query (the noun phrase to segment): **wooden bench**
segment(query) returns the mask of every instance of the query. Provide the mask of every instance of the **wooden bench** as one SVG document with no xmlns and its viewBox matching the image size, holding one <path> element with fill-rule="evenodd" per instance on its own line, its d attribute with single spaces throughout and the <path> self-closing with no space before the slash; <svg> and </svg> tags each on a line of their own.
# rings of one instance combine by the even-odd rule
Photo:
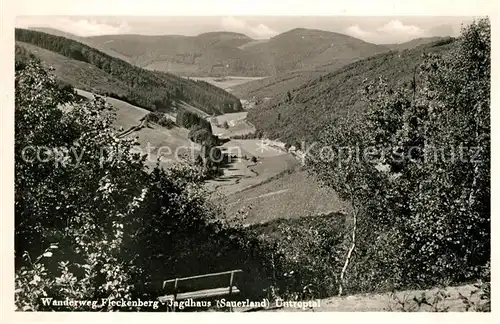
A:
<svg viewBox="0 0 500 324">
<path fill-rule="evenodd" d="M 179 301 L 190 299 L 197 300 L 204 299 L 209 300 L 218 297 L 231 296 L 240 293 L 240 291 L 237 285 L 237 274 L 244 272 L 241 269 L 228 271 L 194 276 L 167 280 L 163 282 L 162 290 L 168 294 L 157 298 L 160 302 Z"/>
</svg>

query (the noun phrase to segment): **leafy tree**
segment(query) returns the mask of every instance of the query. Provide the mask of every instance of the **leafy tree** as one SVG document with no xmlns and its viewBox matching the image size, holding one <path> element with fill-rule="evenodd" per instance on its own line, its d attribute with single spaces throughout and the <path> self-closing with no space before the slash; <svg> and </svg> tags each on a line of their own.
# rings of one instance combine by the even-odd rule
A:
<svg viewBox="0 0 500 324">
<path fill-rule="evenodd" d="M 479 268 L 490 259 L 490 125 L 489 121 L 490 89 L 490 26 L 488 20 L 480 20 L 463 29 L 456 49 L 449 56 L 427 55 L 413 81 L 393 87 L 384 79 L 366 84 L 364 91 L 370 108 L 359 118 L 339 118 L 325 130 L 307 163 L 323 183 L 333 188 L 352 203 L 352 232 L 346 242 L 346 261 L 341 282 L 351 290 L 386 289 L 405 287 L 425 287 L 446 281 L 460 282 L 479 277 Z"/>
<path fill-rule="evenodd" d="M 202 183 L 203 174 L 199 168 L 181 164 L 166 170 L 157 167 L 147 171 L 144 162 L 145 157 L 135 151 L 132 140 L 120 139 L 112 125 L 114 111 L 99 97 L 92 102 L 77 100 L 74 93 L 62 91 L 53 76 L 33 61 L 16 69 L 15 128 L 15 219 L 16 305 L 19 310 L 48 310 L 57 308 L 40 303 L 42 297 L 97 300 L 101 298 L 116 299 L 127 299 L 149 293 L 144 284 L 178 273 L 179 268 L 195 269 L 199 254 L 214 254 L 202 250 L 203 243 L 213 242 L 215 247 L 224 237 L 221 233 L 224 223 L 218 219 L 224 212 L 210 202 Z M 85 310 L 100 310 L 87 306 Z M 191 239 L 189 245 L 182 237 Z M 69 307 L 57 310 L 75 310 Z"/>
<path fill-rule="evenodd" d="M 212 130 L 211 123 L 203 118 L 194 113 L 191 112 L 184 109 L 180 109 L 177 111 L 176 122 L 176 123 L 182 127 L 189 129 L 193 128 L 194 127 L 201 127 L 207 129 L 212 134 Z"/>
</svg>

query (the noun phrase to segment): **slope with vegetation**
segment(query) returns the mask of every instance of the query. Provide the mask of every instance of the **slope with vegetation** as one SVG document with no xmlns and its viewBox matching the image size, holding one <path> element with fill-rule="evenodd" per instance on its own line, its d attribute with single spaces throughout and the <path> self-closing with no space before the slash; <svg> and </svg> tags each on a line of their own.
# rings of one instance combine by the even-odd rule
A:
<svg viewBox="0 0 500 324">
<path fill-rule="evenodd" d="M 385 46 L 392 50 L 402 50 L 416 48 L 416 47 L 439 41 L 446 41 L 451 38 L 449 37 L 444 37 L 437 36 L 433 37 L 422 37 L 416 38 L 406 42 L 400 43 L 390 44 L 386 44 L 382 45 Z"/>
<path fill-rule="evenodd" d="M 37 31 L 56 36 L 58 36 L 74 40 L 80 43 L 93 47 L 106 54 L 117 58 L 130 63 L 128 57 L 120 54 L 114 51 L 98 45 L 91 42 L 89 38 L 62 31 L 54 28 L 46 27 L 30 27 L 29 30 Z"/>
<path fill-rule="evenodd" d="M 331 62 L 322 62 L 316 63 L 311 66 L 280 74 L 260 80 L 234 86 L 231 92 L 240 98 L 251 100 L 255 102 L 262 102 L 264 98 L 273 98 L 280 97 L 290 91 L 292 91 L 315 79 L 333 72 L 345 65 L 354 61 L 347 59 L 341 61 L 332 59 Z M 422 51 L 427 47 L 439 46 L 436 44 L 445 44 L 453 41 L 450 37 L 430 37 L 428 38 L 418 38 L 411 41 L 400 44 L 380 45 L 385 47 L 387 51 L 374 51 L 373 55 L 383 52 L 394 51 L 395 54 L 399 51 L 412 50 L 418 51 L 420 46 Z M 372 55 L 365 55 L 358 58 L 359 59 L 370 57 Z M 405 61 L 401 64 L 407 64 Z"/>
<path fill-rule="evenodd" d="M 359 93 L 365 79 L 373 79 L 379 77 L 386 77 L 391 84 L 412 80 L 416 67 L 422 62 L 424 53 L 447 53 L 456 45 L 451 39 L 446 42 L 440 42 L 406 51 L 383 53 L 348 65 L 333 72 L 311 79 L 292 91 L 282 92 L 280 84 L 286 85 L 288 81 L 280 82 L 272 87 L 279 95 L 261 103 L 248 111 L 248 120 L 269 138 L 277 139 L 300 148 L 302 140 L 312 141 L 333 118 L 362 111 L 365 106 Z M 417 74 L 416 82 L 420 82 L 420 78 Z"/>
<path fill-rule="evenodd" d="M 350 220 L 350 245 L 340 277 L 341 289 L 366 291 L 375 287 L 419 288 L 446 283 L 460 283 L 473 280 L 481 276 L 481 269 L 489 264 L 491 256 L 490 235 L 491 200 L 490 183 L 490 86 L 491 48 L 490 25 L 488 20 L 480 20 L 462 30 L 462 34 L 448 55 L 428 53 L 418 68 L 419 80 L 417 84 L 392 84 L 382 77 L 374 78 L 365 84 L 363 95 L 366 99 L 366 108 L 360 115 L 349 117 L 341 116 L 331 121 L 319 134 L 317 144 L 306 157 L 307 165 L 323 184 L 332 188 L 343 198 L 349 200 L 353 207 Z"/>
<path fill-rule="evenodd" d="M 154 300 L 161 292 L 161 282 L 168 278 L 220 271 L 235 267 L 245 270 L 240 287 L 249 298 L 275 297 L 274 292 L 279 291 L 281 296 L 294 296 L 310 279 L 314 279 L 318 288 L 331 264 L 325 264 L 325 268 L 310 267 L 308 272 L 297 276 L 303 263 L 318 262 L 327 251 L 334 250 L 340 239 L 341 217 L 331 215 L 308 220 L 283 221 L 244 229 L 236 219 L 225 216 L 224 209 L 212 202 L 203 187 L 203 174 L 198 167 L 182 163 L 164 169 L 154 166 L 148 171 L 143 159 L 134 152 L 132 140 L 118 137 L 109 108 L 102 99 L 80 101 L 74 92 L 59 87 L 54 77 L 34 61 L 16 64 L 15 176 L 15 303 L 18 310 L 85 310 L 89 311 L 120 310 L 163 311 L 163 309 L 85 305 L 80 307 L 47 305 L 40 302 L 45 295 L 55 299 L 120 300 Z M 276 234 L 284 232 L 295 246 L 291 254 Z M 311 224 L 323 229 L 323 233 L 315 231 Z M 327 297 L 328 288 L 317 292 Z M 332 228 L 337 235 L 325 235 Z M 38 152 L 45 158 L 37 159 Z M 310 245 L 319 242 L 323 245 Z"/>
<path fill-rule="evenodd" d="M 82 82 L 89 82 L 87 78 L 77 77 L 82 73 L 87 73 L 99 80 L 106 78 L 116 85 L 117 90 L 108 91 L 109 87 L 101 84 L 89 84 L 95 89 L 90 89 L 88 85 L 82 90 L 97 90 L 101 93 L 121 99 L 150 110 L 167 110 L 172 109 L 172 101 L 181 100 L 193 105 L 206 112 L 219 114 L 226 112 L 232 112 L 241 110 L 241 103 L 237 98 L 221 89 L 202 81 L 187 80 L 167 73 L 147 71 L 116 58 L 112 57 L 84 44 L 62 37 L 35 31 L 20 29 L 16 29 L 16 40 L 22 47 L 24 42 L 60 55 L 52 55 L 47 51 L 42 54 L 44 59 L 49 65 L 56 62 L 65 67 L 65 73 L 56 70 L 57 74 L 66 79 L 68 83 L 80 86 Z M 36 49 L 24 46 L 27 50 L 36 51 Z M 61 56 L 71 60 L 66 61 L 62 60 Z M 71 65 L 68 68 L 65 64 Z"/>
</svg>

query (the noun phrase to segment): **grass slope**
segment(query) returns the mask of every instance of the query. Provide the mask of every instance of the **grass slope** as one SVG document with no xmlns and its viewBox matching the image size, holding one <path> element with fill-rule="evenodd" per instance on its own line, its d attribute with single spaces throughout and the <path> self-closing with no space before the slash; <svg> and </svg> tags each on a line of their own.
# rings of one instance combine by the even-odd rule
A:
<svg viewBox="0 0 500 324">
<path fill-rule="evenodd" d="M 96 46 L 90 42 L 88 42 L 88 38 L 75 35 L 71 33 L 62 31 L 57 29 L 46 27 L 30 27 L 29 30 L 37 31 L 56 36 L 64 37 L 70 39 L 74 40 L 81 43 L 94 47 L 99 50 L 106 54 L 120 59 L 124 61 L 128 62 L 128 57 L 127 57 L 116 52 L 102 47 Z"/>
<path fill-rule="evenodd" d="M 441 41 L 412 49 L 399 52 L 394 51 L 373 56 L 369 58 L 355 62 L 328 74 L 322 75 L 309 81 L 292 91 L 289 99 L 286 92 L 281 93 L 270 100 L 251 109 L 248 113 L 248 120 L 259 130 L 263 131 L 267 137 L 280 140 L 293 145 L 304 140 L 313 140 L 315 136 L 329 120 L 342 115 L 356 113 L 364 108 L 359 91 L 364 79 L 373 80 L 382 76 L 387 78 L 393 83 L 410 80 L 416 67 L 421 61 L 423 52 L 447 52 L 455 45 L 451 39 L 446 42 Z"/>
<path fill-rule="evenodd" d="M 45 67 L 53 66 L 55 75 L 63 82 L 72 85 L 73 87 L 94 93 L 113 93 L 117 96 L 122 97 L 129 95 L 130 87 L 122 81 L 112 77 L 104 71 L 100 70 L 95 66 L 86 62 L 75 60 L 37 46 L 22 42 L 16 42 L 19 51 L 26 51 L 31 54 L 40 59 Z"/>
<path fill-rule="evenodd" d="M 198 154 L 201 146 L 188 140 L 188 130 L 180 127 L 174 127 L 170 129 L 149 122 L 146 126 L 127 135 L 130 138 L 136 138 L 139 145 L 136 149 L 143 154 L 148 154 L 146 164 L 150 167 L 154 166 L 158 157 L 161 157 L 160 165 L 166 167 L 168 166 L 178 158 L 187 154 L 194 156 Z M 149 113 L 149 111 L 117 99 L 107 97 L 106 101 L 116 109 L 116 118 L 113 124 L 118 128 L 125 130 L 140 124 L 140 120 Z M 77 93 L 81 96 L 91 100 L 94 98 L 94 94 L 80 89 L 76 89 Z"/>
<path fill-rule="evenodd" d="M 228 209 L 230 214 L 234 214 L 241 209 L 248 209 L 248 215 L 245 221 L 249 224 L 265 222 L 280 218 L 294 218 L 338 212 L 347 210 L 348 204 L 340 199 L 334 191 L 328 188 L 320 187 L 316 180 L 306 175 L 305 171 L 295 171 L 280 176 L 275 179 L 247 189 L 229 196 L 227 203 Z"/>
</svg>

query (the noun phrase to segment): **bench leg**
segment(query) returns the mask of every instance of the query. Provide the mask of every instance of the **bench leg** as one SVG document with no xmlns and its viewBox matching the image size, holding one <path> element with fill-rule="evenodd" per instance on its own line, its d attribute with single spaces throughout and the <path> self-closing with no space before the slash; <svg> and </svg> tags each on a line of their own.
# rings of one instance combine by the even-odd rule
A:
<svg viewBox="0 0 500 324">
<path fill-rule="evenodd" d="M 231 298 L 233 283 L 234 276 L 234 272 L 231 272 L 230 278 L 229 293 L 229 299 Z M 231 304 L 230 308 L 230 312 L 233 312 L 233 309 Z"/>
</svg>

